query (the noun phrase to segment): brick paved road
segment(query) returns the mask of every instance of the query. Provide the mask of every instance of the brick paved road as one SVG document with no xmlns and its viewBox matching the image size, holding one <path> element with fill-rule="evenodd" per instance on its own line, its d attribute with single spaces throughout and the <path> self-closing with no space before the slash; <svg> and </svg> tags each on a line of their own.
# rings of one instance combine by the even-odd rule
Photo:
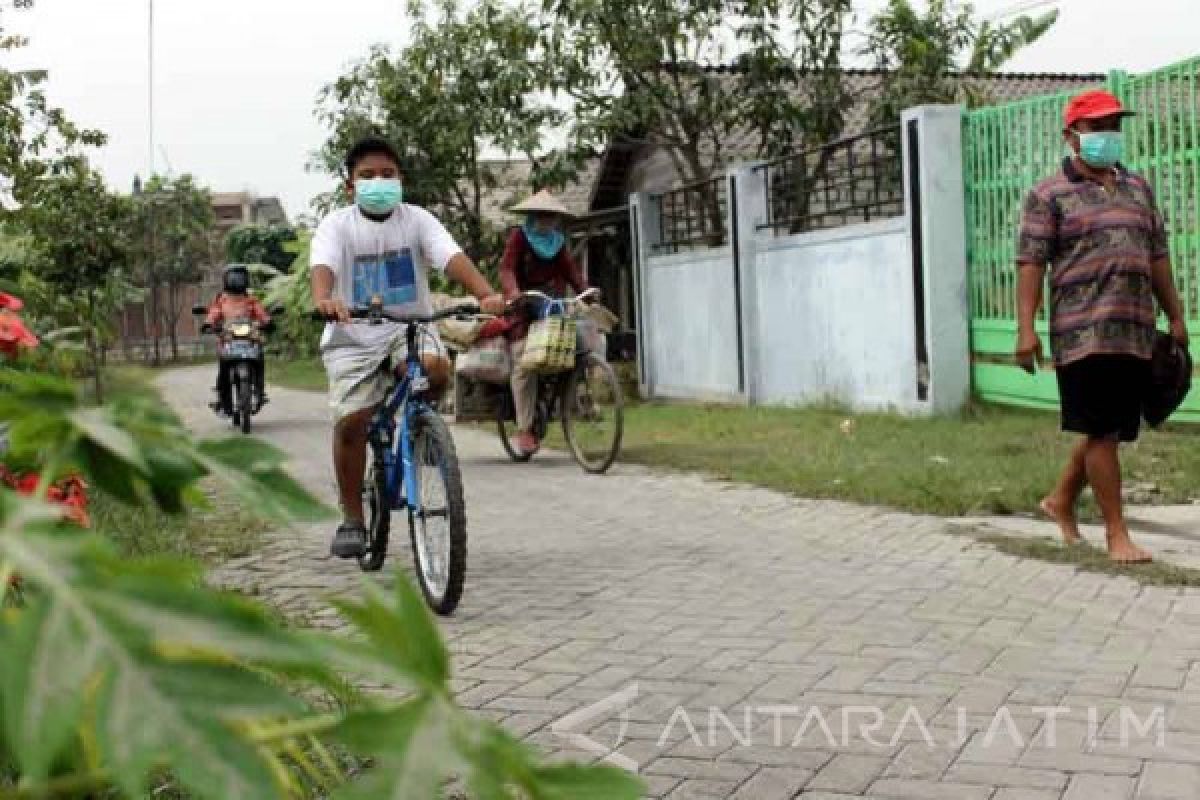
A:
<svg viewBox="0 0 1200 800">
<path fill-rule="evenodd" d="M 610 747 L 623 732 L 619 753 L 637 762 L 655 797 L 836 800 L 855 797 L 966 800 L 1107 800 L 1111 798 L 1197 799 L 1200 785 L 1200 593 L 1156 588 L 1003 555 L 954 534 L 939 520 L 829 502 L 799 501 L 770 492 L 621 467 L 605 478 L 586 477 L 562 456 L 547 455 L 524 467 L 505 462 L 493 436 L 460 428 L 454 432 L 464 467 L 470 519 L 469 577 L 462 608 L 442 627 L 454 653 L 460 700 L 558 755 L 582 753 L 550 726 L 562 717 L 625 689 L 631 701 L 571 727 Z M 352 590 L 363 578 L 352 564 L 328 559 L 326 528 L 288 530 L 270 537 L 262 552 L 216 570 L 216 581 L 255 591 L 293 616 L 314 625 L 334 624 L 324 594 Z M 323 397 L 274 389 L 272 403 L 259 418 L 261 434 L 291 453 L 293 472 L 314 490 L 332 499 Z M 208 433 L 221 428 L 204 407 L 211 367 L 172 373 L 166 393 L 195 428 Z M 1153 722 L 1159 708 L 1166 720 L 1164 742 L 1129 725 L 1129 741 L 1120 742 L 1122 721 Z M 407 570 L 411 560 L 403 550 L 395 561 Z"/>
</svg>

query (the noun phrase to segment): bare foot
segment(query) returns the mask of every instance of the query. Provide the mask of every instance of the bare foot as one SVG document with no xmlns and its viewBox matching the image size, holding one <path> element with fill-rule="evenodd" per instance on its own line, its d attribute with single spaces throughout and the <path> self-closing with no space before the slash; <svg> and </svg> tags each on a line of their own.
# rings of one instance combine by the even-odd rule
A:
<svg viewBox="0 0 1200 800">
<path fill-rule="evenodd" d="M 1107 534 L 1109 555 L 1112 561 L 1121 564 L 1147 563 L 1152 561 L 1152 555 L 1147 551 L 1135 545 L 1131 540 L 1127 528 Z"/>
<path fill-rule="evenodd" d="M 1071 545 L 1082 541 L 1081 533 L 1075 516 L 1074 509 L 1064 507 L 1052 495 L 1040 501 L 1039 507 L 1043 514 L 1059 525 L 1061 534 L 1066 544 Z"/>
</svg>

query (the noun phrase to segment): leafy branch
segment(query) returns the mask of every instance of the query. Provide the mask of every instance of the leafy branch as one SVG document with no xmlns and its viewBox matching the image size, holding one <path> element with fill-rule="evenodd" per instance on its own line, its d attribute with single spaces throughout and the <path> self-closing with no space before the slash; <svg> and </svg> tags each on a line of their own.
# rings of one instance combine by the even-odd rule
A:
<svg viewBox="0 0 1200 800">
<path fill-rule="evenodd" d="M 431 797 L 452 778 L 465 780 L 477 798 L 636 798 L 641 792 L 638 780 L 620 770 L 540 765 L 535 754 L 494 725 L 457 707 L 450 690 L 450 659 L 420 595 L 403 579 L 391 597 L 369 584 L 361 600 L 339 599 L 334 606 L 357 633 L 348 638 L 289 628 L 259 604 L 205 587 L 188 564 L 162 559 L 124 560 L 107 539 L 62 526 L 58 510 L 33 499 L 0 489 L 0 574 L 18 573 L 22 580 L 22 604 L 0 615 L 0 798 L 86 797 L 105 792 L 135 798 L 163 779 L 195 798 L 285 798 L 320 793 L 340 798 Z M 194 441 L 174 415 L 152 401 L 134 400 L 87 408 L 71 384 L 44 374 L 0 369 L 0 421 L 9 424 L 13 458 L 39 459 L 47 475 L 79 470 L 100 488 L 131 504 L 182 512 L 202 478 L 214 479 L 266 516 L 282 521 L 323 517 L 327 512 L 283 472 L 281 453 L 259 441 Z M 356 679 L 395 687 L 396 699 L 369 697 L 345 688 Z M 365 769 L 344 769 L 333 752 L 345 751 Z"/>
</svg>

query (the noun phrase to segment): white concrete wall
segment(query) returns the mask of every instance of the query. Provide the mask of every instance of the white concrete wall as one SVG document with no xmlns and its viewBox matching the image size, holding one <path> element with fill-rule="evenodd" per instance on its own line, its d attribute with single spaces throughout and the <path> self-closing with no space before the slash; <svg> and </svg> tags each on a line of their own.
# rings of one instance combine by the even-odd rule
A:
<svg viewBox="0 0 1200 800">
<path fill-rule="evenodd" d="M 929 405 L 933 413 L 953 413 L 964 407 L 971 395 L 968 274 L 962 144 L 962 107 L 942 105 L 920 107 L 903 112 L 902 129 L 906 143 L 910 121 L 917 123 L 921 149 L 917 176 L 920 192 L 920 219 L 910 216 L 912 226 L 920 226 L 924 283 L 926 339 L 929 361 Z M 906 198 L 911 208 L 911 178 L 913 165 L 906 152 L 905 167 Z"/>
<path fill-rule="evenodd" d="M 758 311 L 748 319 L 757 368 L 750 376 L 752 396 L 759 402 L 793 405 L 835 401 L 860 410 L 920 411 L 922 406 L 917 400 L 911 263 L 905 218 L 809 234 L 759 239 L 754 269 Z"/>
<path fill-rule="evenodd" d="M 667 256 L 653 255 L 659 239 L 659 211 L 654 196 L 639 192 L 632 199 L 640 324 L 638 338 L 643 392 L 649 396 L 796 405 L 834 401 L 859 410 L 893 410 L 905 413 L 954 413 L 969 400 L 970 384 L 964 197 L 961 170 L 961 109 L 942 106 L 914 109 L 903 116 L 906 214 L 895 219 L 794 236 L 776 236 L 762 226 L 766 221 L 764 172 L 748 166 L 731 171 L 730 220 L 731 246 Z M 908 121 L 916 122 L 921 157 L 914 162 L 908 150 Z M 924 332 L 919 343 L 917 274 L 920 278 Z M 914 214 L 913 186 L 920 188 L 920 215 Z M 922 258 L 914 263 L 919 241 Z"/>
<path fill-rule="evenodd" d="M 645 260 L 642 278 L 645 296 L 652 301 L 644 304 L 640 333 L 651 373 L 647 381 L 656 397 L 696 399 L 735 399 L 738 393 L 738 349 L 732 257 L 730 248 L 723 247 L 665 256 L 651 256 Z"/>
</svg>

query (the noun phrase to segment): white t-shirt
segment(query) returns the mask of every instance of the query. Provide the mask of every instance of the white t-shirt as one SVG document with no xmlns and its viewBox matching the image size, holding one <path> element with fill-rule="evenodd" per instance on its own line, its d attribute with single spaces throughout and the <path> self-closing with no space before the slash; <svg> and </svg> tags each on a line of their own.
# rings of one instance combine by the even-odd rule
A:
<svg viewBox="0 0 1200 800">
<path fill-rule="evenodd" d="M 322 220 L 311 241 L 310 262 L 313 266 L 324 265 L 332 269 L 335 277 L 334 290 L 348 308 L 366 307 L 375 295 L 382 296 L 386 311 L 401 315 L 432 314 L 427 268 L 444 271 L 451 259 L 462 251 L 446 228 L 426 209 L 401 203 L 383 223 L 368 218 L 355 206 L 347 206 L 331 213 Z M 323 349 L 332 344 L 351 345 L 347 338 L 372 348 L 395 336 L 396 325 L 328 325 L 321 340 Z"/>
</svg>

